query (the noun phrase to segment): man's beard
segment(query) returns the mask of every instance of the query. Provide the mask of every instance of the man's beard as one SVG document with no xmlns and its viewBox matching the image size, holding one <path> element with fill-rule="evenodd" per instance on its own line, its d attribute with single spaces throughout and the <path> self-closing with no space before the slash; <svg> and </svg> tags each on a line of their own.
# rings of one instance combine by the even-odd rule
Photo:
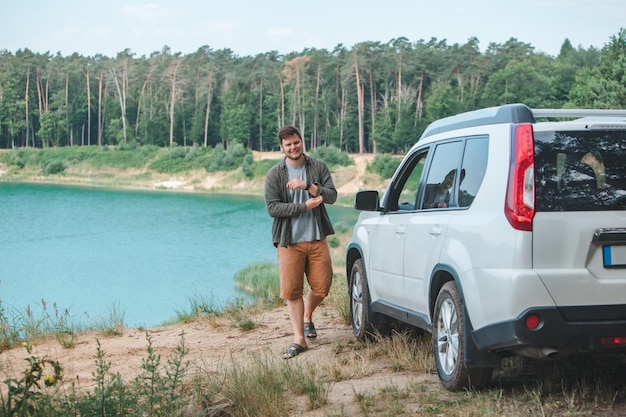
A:
<svg viewBox="0 0 626 417">
<path fill-rule="evenodd" d="M 297 157 L 292 156 L 294 155 L 289 154 L 285 154 L 288 159 L 296 161 L 300 160 L 303 156 L 303 152 L 300 152 Z"/>
</svg>

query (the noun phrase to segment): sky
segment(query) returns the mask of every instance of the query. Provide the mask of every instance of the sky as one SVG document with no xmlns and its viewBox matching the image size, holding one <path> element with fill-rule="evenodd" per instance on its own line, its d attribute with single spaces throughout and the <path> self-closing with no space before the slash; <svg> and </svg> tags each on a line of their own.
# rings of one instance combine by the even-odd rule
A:
<svg viewBox="0 0 626 417">
<path fill-rule="evenodd" d="M 147 56 L 168 46 L 172 53 L 190 54 L 205 45 L 214 50 L 229 49 L 237 56 L 249 56 L 272 51 L 282 54 L 313 48 L 331 51 L 340 44 L 349 49 L 359 43 L 369 41 L 385 43 L 404 36 L 409 42 L 428 41 L 433 38 L 451 45 L 465 43 L 472 37 L 477 38 L 482 52 L 492 43 L 502 44 L 511 38 L 532 45 L 536 50 L 556 57 L 566 37 L 575 48 L 603 47 L 626 26 L 626 0 L 532 0 L 520 1 L 498 0 L 319 0 L 315 1 L 283 0 L 44 0 L 0 0 L 0 51 L 16 52 L 21 49 L 66 56 L 76 53 L 86 56 L 102 55 L 113 57 L 127 48 L 137 56 Z"/>
</svg>

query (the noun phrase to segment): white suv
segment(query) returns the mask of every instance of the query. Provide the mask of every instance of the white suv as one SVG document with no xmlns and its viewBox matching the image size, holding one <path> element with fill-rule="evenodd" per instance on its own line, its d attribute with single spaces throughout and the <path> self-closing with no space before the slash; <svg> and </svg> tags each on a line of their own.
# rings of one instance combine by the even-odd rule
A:
<svg viewBox="0 0 626 417">
<path fill-rule="evenodd" d="M 519 103 L 465 113 L 433 122 L 403 159 L 382 198 L 377 191 L 360 191 L 355 197 L 355 209 L 362 210 L 347 248 L 346 261 L 353 331 L 359 341 L 387 328 L 394 319 L 432 332 L 434 357 L 441 382 L 448 390 L 485 386 L 502 357 L 513 354 L 546 358 L 576 352 L 626 352 L 626 110 L 536 110 Z"/>
</svg>

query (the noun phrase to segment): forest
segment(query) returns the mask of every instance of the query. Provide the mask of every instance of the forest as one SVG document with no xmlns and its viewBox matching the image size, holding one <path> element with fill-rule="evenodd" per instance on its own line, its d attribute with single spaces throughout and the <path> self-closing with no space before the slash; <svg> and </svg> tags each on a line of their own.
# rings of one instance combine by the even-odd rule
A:
<svg viewBox="0 0 626 417">
<path fill-rule="evenodd" d="M 534 46 L 512 38 L 502 44 L 492 43 L 482 52 L 479 48 L 479 39 L 471 38 L 464 44 L 448 45 L 445 40 L 411 41 L 401 36 L 386 43 L 367 41 L 348 48 L 340 44 L 332 50 L 312 49 L 281 55 L 274 51 L 251 56 L 236 56 L 230 49 L 216 50 L 204 45 L 187 55 L 171 51 L 167 46 L 147 56 L 138 57 L 129 48 L 112 57 L 35 53 L 27 49 L 15 51 L 0 50 L 0 149 L 78 146 L 116 146 L 124 144 L 212 148 L 219 144 L 226 149 L 238 144 L 252 150 L 278 150 L 276 133 L 281 125 L 290 124 L 299 128 L 309 149 L 330 145 L 352 153 L 402 153 L 413 144 L 431 121 L 460 112 L 521 101 L 532 108 L 626 108 L 626 29 L 622 28 L 600 48 L 576 48 L 565 38 L 557 57 L 535 52 Z"/>
</svg>

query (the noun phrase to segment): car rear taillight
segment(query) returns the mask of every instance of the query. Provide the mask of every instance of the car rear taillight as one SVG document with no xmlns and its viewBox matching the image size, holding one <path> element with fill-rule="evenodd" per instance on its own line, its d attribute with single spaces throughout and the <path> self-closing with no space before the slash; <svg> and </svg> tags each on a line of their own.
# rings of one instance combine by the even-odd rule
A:
<svg viewBox="0 0 626 417">
<path fill-rule="evenodd" d="M 606 347 L 615 346 L 621 346 L 626 345 L 626 337 L 605 337 L 600 339 L 600 341 L 601 345 Z"/>
<path fill-rule="evenodd" d="M 534 146 L 532 125 L 529 123 L 518 124 L 513 126 L 512 139 L 512 150 L 511 161 L 505 206 L 505 214 L 512 227 L 518 230 L 527 231 L 532 231 L 532 220 L 535 210 L 534 151 Z"/>
</svg>

